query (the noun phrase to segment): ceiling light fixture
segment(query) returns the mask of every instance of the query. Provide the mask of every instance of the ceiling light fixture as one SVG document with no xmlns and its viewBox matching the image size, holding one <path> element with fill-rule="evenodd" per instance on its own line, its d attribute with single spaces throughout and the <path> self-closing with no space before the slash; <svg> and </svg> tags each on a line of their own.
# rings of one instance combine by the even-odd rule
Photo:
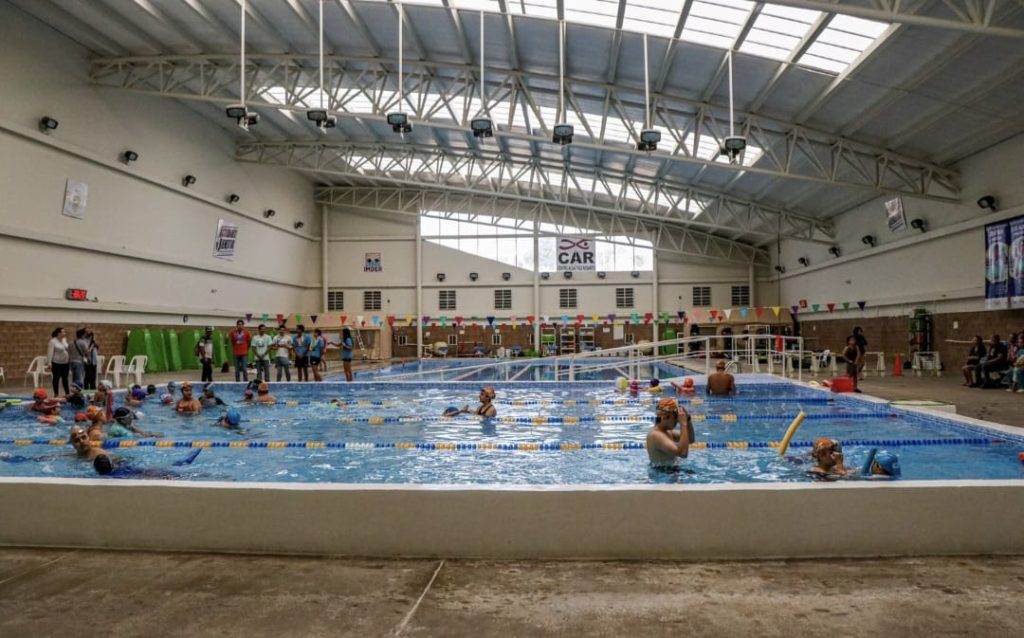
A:
<svg viewBox="0 0 1024 638">
<path fill-rule="evenodd" d="M 398 107 L 403 109 L 404 99 L 404 78 L 403 74 L 404 62 L 404 4 L 397 4 L 398 17 L 399 23 L 398 46 L 399 65 L 398 66 Z M 391 125 L 393 132 L 398 133 L 404 137 L 405 134 L 412 132 L 413 128 L 406 114 L 401 111 L 389 113 L 386 118 L 388 124 Z"/>
<path fill-rule="evenodd" d="M 263 214 L 264 217 L 269 219 L 270 218 L 274 217 L 276 215 L 276 211 L 273 209 L 266 209 Z"/>
<path fill-rule="evenodd" d="M 485 75 L 484 57 L 485 47 L 485 14 L 483 10 L 480 11 L 480 71 L 479 75 L 480 101 L 481 115 L 471 121 L 471 130 L 475 138 L 489 138 L 493 137 L 493 125 L 492 121 L 489 117 L 489 112 L 486 105 L 485 90 L 485 83 L 484 79 Z"/>
<path fill-rule="evenodd" d="M 297 230 L 301 229 L 305 226 L 304 222 L 300 221 L 296 221 L 295 223 L 294 221 L 293 227 Z"/>
<path fill-rule="evenodd" d="M 656 150 L 661 138 L 661 132 L 652 128 L 651 124 L 650 109 L 650 92 L 649 75 L 648 52 L 648 37 L 645 32 L 643 35 L 643 51 L 644 71 L 645 93 L 645 127 L 640 134 L 640 140 L 637 146 L 637 150 L 645 152 L 652 152 Z"/>
<path fill-rule="evenodd" d="M 324 77 L 324 19 L 323 14 L 324 4 L 323 0 L 319 0 L 319 108 L 307 110 L 307 119 L 315 123 L 318 130 L 321 134 L 326 134 L 328 129 L 336 127 L 337 123 L 337 116 L 330 115 L 325 104 Z"/>
<path fill-rule="evenodd" d="M 190 174 L 187 174 L 182 179 L 182 183 L 183 187 L 187 187 L 195 183 L 196 183 L 196 177 Z"/>
<path fill-rule="evenodd" d="M 226 106 L 226 115 L 234 120 L 239 127 L 248 132 L 250 128 L 259 122 L 259 114 L 248 110 L 245 103 L 246 98 L 245 85 L 245 50 L 246 0 L 241 0 L 240 4 L 241 12 L 240 41 L 240 103 Z"/>
<path fill-rule="evenodd" d="M 866 235 L 862 237 L 862 242 L 870 247 L 874 247 L 876 244 L 876 240 L 874 236 L 870 235 Z"/>
<path fill-rule="evenodd" d="M 809 266 L 809 262 L 808 258 L 804 257 L 800 257 L 798 260 L 799 264 L 805 267 Z"/>
<path fill-rule="evenodd" d="M 997 212 L 997 201 L 994 196 L 987 195 L 982 197 L 977 200 L 977 204 L 980 208 L 989 210 L 992 212 Z"/>
<path fill-rule="evenodd" d="M 734 122 L 734 100 L 733 77 L 733 57 L 731 49 L 727 54 L 729 90 L 729 117 L 730 131 L 729 135 L 723 140 L 720 151 L 720 155 L 726 155 L 730 164 L 736 164 L 740 159 L 743 152 L 746 147 L 746 138 L 735 135 Z"/>
<path fill-rule="evenodd" d="M 840 257 L 841 252 L 839 246 L 830 246 L 828 250 L 828 252 L 832 255 L 837 258 Z"/>
<path fill-rule="evenodd" d="M 233 204 L 238 202 L 240 198 L 237 194 L 232 193 L 228 195 L 227 199 L 228 203 L 229 203 Z"/>
<path fill-rule="evenodd" d="M 559 20 L 559 91 L 558 110 L 556 122 L 562 122 L 554 124 L 552 142 L 562 145 L 572 144 L 574 132 L 573 126 L 565 122 L 564 70 L 564 62 L 565 24 L 564 20 Z"/>
<path fill-rule="evenodd" d="M 58 128 L 59 122 L 55 119 L 48 116 L 43 116 L 39 121 L 39 131 L 45 134 L 49 134 L 49 132 Z"/>
<path fill-rule="evenodd" d="M 927 231 L 927 224 L 925 220 L 921 218 L 916 218 L 911 221 L 911 227 L 923 233 Z"/>
<path fill-rule="evenodd" d="M 126 164 L 138 160 L 139 154 L 132 150 L 126 150 L 121 154 L 122 161 Z"/>
</svg>

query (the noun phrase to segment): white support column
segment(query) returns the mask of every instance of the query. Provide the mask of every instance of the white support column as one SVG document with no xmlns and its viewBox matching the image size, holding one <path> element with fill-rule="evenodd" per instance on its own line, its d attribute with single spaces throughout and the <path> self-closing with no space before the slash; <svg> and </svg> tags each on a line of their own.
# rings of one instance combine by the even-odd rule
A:
<svg viewBox="0 0 1024 638">
<path fill-rule="evenodd" d="M 753 263 L 748 264 L 748 276 L 749 298 L 749 307 L 756 307 L 755 282 L 756 284 L 755 273 L 755 267 Z"/>
<path fill-rule="evenodd" d="M 652 256 L 652 309 L 653 313 L 652 328 L 652 341 L 656 343 L 659 339 L 658 319 L 659 307 L 659 302 L 658 298 L 659 292 L 659 284 L 658 279 L 659 275 L 658 264 L 658 255 L 657 250 L 654 250 Z M 654 352 L 655 357 L 658 352 Z"/>
<path fill-rule="evenodd" d="M 329 266 L 328 257 L 329 248 L 328 205 L 322 205 L 321 210 L 321 279 L 322 295 L 321 312 L 326 313 L 328 310 L 328 290 L 329 286 L 328 275 Z"/>
<path fill-rule="evenodd" d="M 417 358 L 423 357 L 423 308 L 422 269 L 423 254 L 421 228 L 420 220 L 418 218 L 414 221 L 416 226 L 415 233 L 415 271 L 416 293 L 416 313 L 415 322 L 417 327 L 416 338 Z"/>
<path fill-rule="evenodd" d="M 534 218 L 533 233 L 533 307 L 534 321 L 533 325 L 534 341 L 533 350 L 543 353 L 540 342 L 540 325 L 541 321 L 540 302 L 539 248 L 539 214 Z"/>
</svg>

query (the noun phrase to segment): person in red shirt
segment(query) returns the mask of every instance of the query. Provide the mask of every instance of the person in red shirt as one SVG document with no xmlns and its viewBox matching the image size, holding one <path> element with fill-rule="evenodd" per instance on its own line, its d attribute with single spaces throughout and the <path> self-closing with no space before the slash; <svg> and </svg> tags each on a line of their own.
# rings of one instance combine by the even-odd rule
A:
<svg viewBox="0 0 1024 638">
<path fill-rule="evenodd" d="M 236 329 L 230 335 L 235 364 L 235 382 L 244 381 L 248 382 L 248 375 L 247 370 L 248 362 L 247 358 L 251 343 L 251 334 L 243 328 L 244 323 L 241 319 L 236 322 Z"/>
</svg>

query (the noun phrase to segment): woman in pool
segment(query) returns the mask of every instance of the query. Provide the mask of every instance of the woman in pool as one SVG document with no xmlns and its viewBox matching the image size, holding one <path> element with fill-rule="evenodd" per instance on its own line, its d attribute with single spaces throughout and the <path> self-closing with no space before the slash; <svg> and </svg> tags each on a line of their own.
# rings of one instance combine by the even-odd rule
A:
<svg viewBox="0 0 1024 638">
<path fill-rule="evenodd" d="M 496 396 L 496 392 L 493 386 L 486 386 L 481 388 L 479 398 L 481 403 L 476 409 L 473 414 L 487 418 L 492 418 L 496 416 L 496 408 L 493 402 Z M 471 413 L 469 406 L 467 405 L 459 409 L 454 406 L 447 407 L 442 416 L 451 417 L 466 413 Z"/>
<path fill-rule="evenodd" d="M 176 403 L 176 412 L 186 414 L 195 413 L 197 414 L 201 412 L 202 408 L 201 404 L 198 399 L 194 398 L 192 385 L 188 382 L 181 383 L 182 398 Z"/>
</svg>

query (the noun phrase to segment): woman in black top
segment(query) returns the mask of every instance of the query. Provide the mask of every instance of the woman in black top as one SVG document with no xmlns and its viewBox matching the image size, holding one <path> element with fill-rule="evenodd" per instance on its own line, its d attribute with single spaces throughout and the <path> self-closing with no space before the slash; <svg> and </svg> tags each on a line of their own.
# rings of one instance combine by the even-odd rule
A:
<svg viewBox="0 0 1024 638">
<path fill-rule="evenodd" d="M 847 340 L 847 345 L 843 351 L 842 355 L 846 362 L 846 375 L 851 378 L 854 391 L 859 393 L 858 381 L 861 359 L 860 352 L 857 346 L 855 335 L 850 335 Z"/>
<path fill-rule="evenodd" d="M 974 373 L 982 358 L 988 354 L 982 336 L 975 336 L 972 346 L 968 353 L 966 362 L 962 369 L 965 381 L 962 385 L 971 386 L 974 382 Z"/>
<path fill-rule="evenodd" d="M 856 346 L 859 354 L 858 359 L 858 364 L 857 368 L 858 378 L 862 375 L 866 360 L 865 354 L 868 342 L 865 336 L 863 329 L 859 326 L 854 327 L 852 335 L 856 342 Z"/>
</svg>

